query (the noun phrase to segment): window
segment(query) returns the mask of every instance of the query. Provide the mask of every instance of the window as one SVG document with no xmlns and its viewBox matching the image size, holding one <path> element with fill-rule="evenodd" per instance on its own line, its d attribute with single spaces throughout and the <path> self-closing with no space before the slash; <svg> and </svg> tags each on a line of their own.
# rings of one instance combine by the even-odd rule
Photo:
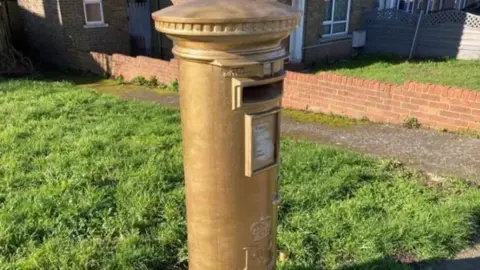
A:
<svg viewBox="0 0 480 270">
<path fill-rule="evenodd" d="M 326 37 L 340 35 L 348 33 L 348 29 L 350 13 L 351 0 L 325 0 L 325 9 L 323 27 L 323 37 Z"/>
<path fill-rule="evenodd" d="M 105 25 L 104 21 L 102 0 L 83 0 L 84 4 L 85 20 L 87 26 L 103 26 Z"/>
<path fill-rule="evenodd" d="M 376 0 L 376 8 L 379 10 L 387 9 L 396 8 L 396 5 L 397 1 L 395 0 Z"/>
</svg>

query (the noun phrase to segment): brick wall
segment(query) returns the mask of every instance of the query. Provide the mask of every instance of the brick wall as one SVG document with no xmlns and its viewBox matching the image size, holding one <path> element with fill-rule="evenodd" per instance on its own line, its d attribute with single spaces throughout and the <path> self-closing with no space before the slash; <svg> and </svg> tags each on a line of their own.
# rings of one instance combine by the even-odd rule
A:
<svg viewBox="0 0 480 270">
<path fill-rule="evenodd" d="M 116 53 L 129 54 L 130 48 L 130 43 L 128 29 L 127 7 L 126 1 L 110 0 L 103 0 L 104 19 L 108 27 L 94 28 L 88 29 L 84 28 L 85 22 L 84 16 L 83 1 L 79 0 L 17 0 L 22 13 L 25 36 L 29 46 L 30 53 L 34 57 L 60 65 L 71 66 L 77 64 L 73 61 L 79 59 L 79 55 L 86 56 L 82 52 L 87 53 L 91 51 L 96 51 L 106 53 Z"/>
<path fill-rule="evenodd" d="M 432 128 L 454 130 L 480 130 L 480 93 L 472 90 L 423 83 L 409 82 L 402 85 L 394 85 L 371 80 L 342 76 L 326 72 L 315 75 L 292 72 L 288 72 L 285 80 L 283 106 L 290 108 L 318 112 L 340 114 L 355 118 L 367 117 L 372 121 L 398 124 L 408 117 L 416 117 L 422 125 Z M 103 72 L 99 67 L 115 76 L 122 76 L 128 81 L 140 76 L 148 79 L 155 75 L 159 82 L 167 84 L 178 78 L 178 64 L 176 60 L 167 61 L 140 56 L 133 57 L 117 54 L 110 55 L 101 53 L 90 52 L 86 55 L 77 55 L 77 62 L 82 64 L 81 68 L 99 72 Z"/>
<path fill-rule="evenodd" d="M 99 74 L 108 73 L 115 77 L 119 76 L 123 76 L 126 81 L 130 81 L 139 76 L 149 79 L 154 76 L 162 83 L 168 84 L 177 79 L 178 77 L 178 63 L 175 59 L 170 61 L 140 56 L 135 57 L 119 54 L 113 54 L 113 55 L 95 52 L 76 52 L 70 52 L 76 65 L 71 65 L 70 67 Z"/>
<path fill-rule="evenodd" d="M 112 59 L 112 76 L 118 76 L 122 75 L 127 82 L 133 79 L 137 76 L 141 76 L 148 79 L 155 75 L 159 82 L 167 84 L 170 83 L 178 78 L 178 62 L 175 60 L 167 61 L 141 56 L 133 57 L 117 54 L 113 54 Z"/>
<path fill-rule="evenodd" d="M 112 54 L 113 53 L 130 54 L 130 38 L 128 24 L 127 5 L 127 1 L 109 0 L 102 0 L 103 6 L 104 20 L 108 27 L 92 28 L 84 29 L 85 21 L 83 4 L 83 0 L 58 0 L 61 8 L 61 14 L 66 43 L 69 49 L 75 49 L 81 51 L 94 51 Z"/>
<path fill-rule="evenodd" d="M 289 72 L 285 82 L 284 106 L 290 108 L 345 115 L 356 118 L 366 117 L 377 122 L 400 123 L 407 117 L 415 117 L 425 126 L 439 129 L 458 130 L 468 129 L 473 130 L 480 130 L 480 92 L 437 85 L 409 82 L 399 86 L 364 79 L 342 76 L 330 73 L 321 73 L 317 75 L 304 74 Z"/>
</svg>

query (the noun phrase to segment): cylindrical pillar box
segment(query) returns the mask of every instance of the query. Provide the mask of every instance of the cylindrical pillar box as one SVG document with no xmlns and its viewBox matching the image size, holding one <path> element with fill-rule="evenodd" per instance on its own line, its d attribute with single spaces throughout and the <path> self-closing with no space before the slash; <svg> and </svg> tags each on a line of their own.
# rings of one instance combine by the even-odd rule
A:
<svg viewBox="0 0 480 270">
<path fill-rule="evenodd" d="M 300 14 L 289 6 L 270 1 L 243 1 L 201 0 L 187 2 L 164 9 L 153 14 L 157 31 L 165 32 L 175 42 L 174 53 L 179 61 L 180 102 L 183 134 L 187 214 L 189 269 L 194 270 L 274 269 L 276 257 L 276 229 L 278 197 L 277 190 L 279 155 L 280 112 L 284 73 L 284 62 L 288 55 L 280 43 L 298 25 Z"/>
</svg>

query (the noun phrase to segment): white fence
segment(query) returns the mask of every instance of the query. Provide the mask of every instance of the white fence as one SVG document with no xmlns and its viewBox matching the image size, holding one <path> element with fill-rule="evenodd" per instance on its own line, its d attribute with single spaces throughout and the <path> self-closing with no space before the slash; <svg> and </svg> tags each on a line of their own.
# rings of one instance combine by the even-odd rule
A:
<svg viewBox="0 0 480 270">
<path fill-rule="evenodd" d="M 413 56 L 420 57 L 450 57 L 460 59 L 473 59 L 480 60 L 480 16 L 456 10 L 443 11 L 425 15 L 414 14 L 394 9 L 388 9 L 379 11 L 369 12 L 365 14 L 365 27 L 367 31 L 367 36 L 366 53 L 391 53 L 403 55 L 408 55 L 413 47 Z M 417 38 L 414 45 L 415 34 L 418 26 Z"/>
</svg>

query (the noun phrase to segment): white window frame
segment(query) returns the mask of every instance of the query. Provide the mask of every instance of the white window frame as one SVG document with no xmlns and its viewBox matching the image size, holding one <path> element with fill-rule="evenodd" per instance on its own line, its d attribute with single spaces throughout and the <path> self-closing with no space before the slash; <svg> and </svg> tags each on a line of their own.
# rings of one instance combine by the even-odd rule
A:
<svg viewBox="0 0 480 270">
<path fill-rule="evenodd" d="M 103 4 L 103 0 L 83 0 L 84 13 L 85 21 L 85 26 L 95 27 L 96 26 L 107 26 L 105 23 L 104 17 Z M 101 21 L 88 21 L 87 16 L 86 5 L 89 4 L 99 4 L 100 6 Z"/>
<path fill-rule="evenodd" d="M 323 22 L 323 26 L 327 25 L 331 25 L 329 34 L 323 33 L 323 27 L 322 30 L 322 38 L 325 38 L 339 36 L 348 34 L 349 30 L 350 16 L 351 8 L 351 4 L 352 0 L 348 0 L 347 9 L 346 20 L 339 21 L 335 21 L 334 19 L 335 9 L 335 5 L 337 0 L 328 0 L 332 2 L 332 13 L 331 20 L 324 20 Z M 333 26 L 336 24 L 343 24 L 346 23 L 345 32 L 333 33 Z"/>
<path fill-rule="evenodd" d="M 382 8 L 381 5 L 379 5 L 378 10 L 389 9 L 396 8 L 397 4 L 396 5 L 397 1 L 395 0 L 381 0 L 381 3 L 382 1 L 384 5 Z"/>
</svg>

